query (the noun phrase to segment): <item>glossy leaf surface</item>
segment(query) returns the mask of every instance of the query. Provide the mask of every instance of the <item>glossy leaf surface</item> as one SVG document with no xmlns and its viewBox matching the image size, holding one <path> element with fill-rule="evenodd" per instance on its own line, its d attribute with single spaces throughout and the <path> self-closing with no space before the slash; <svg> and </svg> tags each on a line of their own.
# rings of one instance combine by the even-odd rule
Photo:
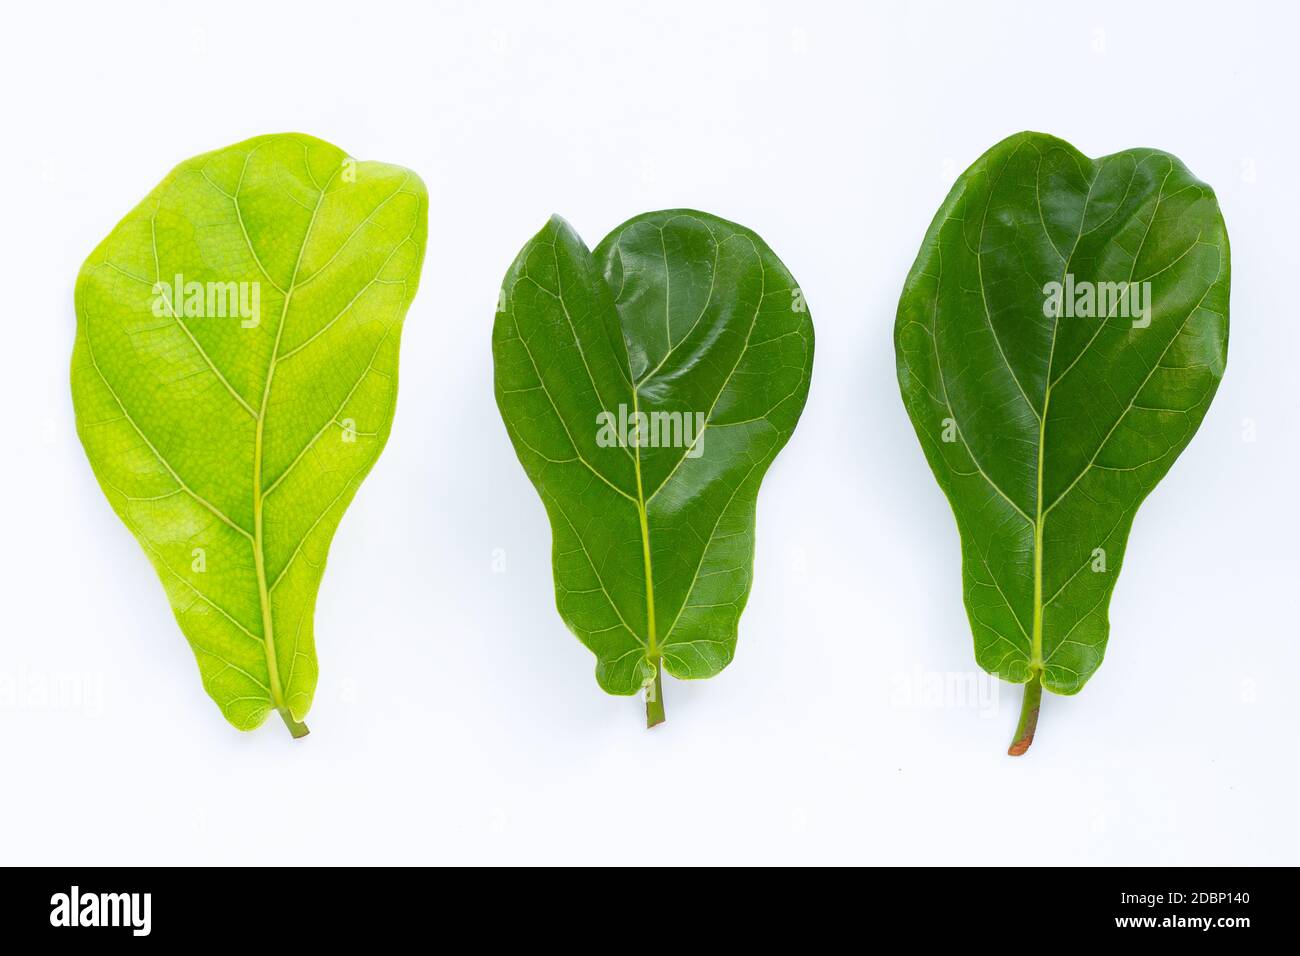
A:
<svg viewBox="0 0 1300 956">
<path fill-rule="evenodd" d="M 195 157 L 177 166 L 99 245 L 80 270 L 75 295 L 78 324 L 71 376 L 77 427 L 92 467 L 113 508 L 137 538 L 160 575 L 177 619 L 196 656 L 204 687 L 235 727 L 252 730 L 274 709 L 300 737 L 318 676 L 312 615 L 330 541 L 344 511 L 387 440 L 394 410 L 400 330 L 419 278 L 427 229 L 427 194 L 418 176 L 400 167 L 352 160 L 338 148 L 307 135 L 267 135 Z"/>
<path fill-rule="evenodd" d="M 953 507 L 961 535 L 965 600 L 979 666 L 1011 682 L 1027 683 L 1026 710 L 1013 752 L 1023 752 L 1031 739 L 1041 686 L 1060 695 L 1077 693 L 1101 663 L 1109 634 L 1108 607 L 1135 512 L 1196 432 L 1223 375 L 1228 338 L 1229 252 L 1226 230 L 1213 191 L 1173 156 L 1153 149 L 1130 149 L 1094 161 L 1052 136 L 1024 132 L 995 145 L 959 178 L 927 233 L 900 300 L 895 331 L 898 375 L 904 401 L 933 471 Z"/>
<path fill-rule="evenodd" d="M 749 593 L 754 549 L 756 495 L 765 472 L 796 426 L 808 390 L 813 350 L 811 319 L 794 279 L 763 241 L 747 229 L 698 211 L 676 210 L 644 214 L 621 225 L 590 252 L 570 226 L 556 216 L 524 247 L 505 279 L 493 340 L 498 404 L 519 458 L 544 502 L 552 526 L 554 579 L 558 609 L 566 624 L 597 657 L 596 678 L 606 692 L 627 695 L 648 688 L 648 721 L 662 719 L 659 667 L 680 678 L 706 678 L 719 672 L 733 659 L 739 619 Z"/>
</svg>

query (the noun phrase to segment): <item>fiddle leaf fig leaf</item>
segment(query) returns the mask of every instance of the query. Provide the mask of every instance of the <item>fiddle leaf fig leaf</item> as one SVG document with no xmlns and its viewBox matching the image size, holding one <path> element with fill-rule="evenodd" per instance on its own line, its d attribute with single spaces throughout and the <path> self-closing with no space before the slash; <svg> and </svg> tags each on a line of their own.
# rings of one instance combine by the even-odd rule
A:
<svg viewBox="0 0 1300 956">
<path fill-rule="evenodd" d="M 419 279 L 427 231 L 427 194 L 418 176 L 400 167 L 353 160 L 335 146 L 303 134 L 267 135 L 195 157 L 179 165 L 117 225 L 85 262 L 75 286 L 77 325 L 71 381 L 78 431 L 95 474 L 115 511 L 141 544 L 161 578 L 178 622 L 196 657 L 204 687 L 232 725 L 250 731 L 278 710 L 295 737 L 302 736 L 317 679 L 313 611 L 329 545 L 341 517 L 388 438 L 395 405 L 400 329 Z"/>
<path fill-rule="evenodd" d="M 1108 608 L 1136 510 L 1193 437 L 1224 373 L 1228 337 L 1229 251 L 1226 229 L 1213 192 L 1172 155 L 1152 149 L 1131 149 L 1093 161 L 1059 138 L 1024 132 L 995 145 L 960 177 L 932 222 L 900 298 L 895 331 L 898 377 L 905 404 L 932 470 L 954 509 L 961 539 L 965 601 L 979 666 L 1008 681 L 1026 684 L 1025 703 L 1010 753 L 1023 754 L 1033 739 L 1043 687 L 1059 695 L 1077 693 L 1101 663 L 1109 634 Z"/>
<path fill-rule="evenodd" d="M 792 433 L 808 393 L 814 333 L 802 292 L 780 260 L 754 232 L 710 215 L 684 209 L 643 214 L 619 226 L 591 252 L 568 224 L 556 216 L 522 250 L 505 278 L 493 335 L 496 399 L 518 456 L 544 503 L 552 527 L 554 581 L 558 611 L 569 628 L 597 656 L 596 679 L 605 692 L 627 695 L 646 689 L 648 726 L 663 720 L 661 669 L 679 678 L 707 678 L 720 672 L 734 656 L 738 622 L 751 588 L 756 496 L 766 470 Z"/>
</svg>

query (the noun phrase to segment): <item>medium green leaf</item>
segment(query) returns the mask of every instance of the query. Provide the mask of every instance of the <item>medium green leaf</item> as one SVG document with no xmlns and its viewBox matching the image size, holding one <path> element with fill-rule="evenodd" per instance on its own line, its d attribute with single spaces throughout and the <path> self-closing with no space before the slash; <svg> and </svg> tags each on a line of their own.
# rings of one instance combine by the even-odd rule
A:
<svg viewBox="0 0 1300 956">
<path fill-rule="evenodd" d="M 1228 335 L 1229 253 L 1226 229 L 1213 192 L 1172 155 L 1151 149 L 1132 149 L 1093 161 L 1047 134 L 1021 133 L 994 146 L 960 177 L 928 230 L 899 302 L 895 333 L 898 373 L 903 399 L 934 473 L 953 507 L 962 540 L 964 594 L 979 665 L 992 674 L 1027 686 L 1022 720 L 1011 753 L 1023 753 L 1033 738 L 1042 687 L 1059 694 L 1076 694 L 1100 665 L 1108 637 L 1108 606 L 1135 511 L 1194 435 L 1224 372 Z"/>
<path fill-rule="evenodd" d="M 646 687 L 648 724 L 663 720 L 660 667 L 681 679 L 715 676 L 733 658 L 738 622 L 749 593 L 754 549 L 755 503 L 762 476 L 795 427 L 808 391 L 814 335 L 802 294 L 789 272 L 760 238 L 747 229 L 698 211 L 672 210 L 641 215 L 621 225 L 591 252 L 567 223 L 555 216 L 522 250 L 506 277 L 493 334 L 497 402 L 519 458 L 543 500 L 552 526 L 554 578 L 558 611 L 571 630 L 597 657 L 596 680 L 608 693 L 630 695 Z"/>
<path fill-rule="evenodd" d="M 401 324 L 417 287 L 427 233 L 427 194 L 418 176 L 397 166 L 355 161 L 328 143 L 302 134 L 264 135 L 179 164 L 98 246 L 80 270 L 75 295 L 78 324 L 72 367 L 72 388 L 79 435 L 105 495 L 156 566 L 182 630 L 196 655 L 204 687 L 234 726 L 249 731 L 277 709 L 294 735 L 301 737 L 317 679 L 312 613 L 331 538 L 344 511 L 388 438 L 394 409 Z"/>
</svg>

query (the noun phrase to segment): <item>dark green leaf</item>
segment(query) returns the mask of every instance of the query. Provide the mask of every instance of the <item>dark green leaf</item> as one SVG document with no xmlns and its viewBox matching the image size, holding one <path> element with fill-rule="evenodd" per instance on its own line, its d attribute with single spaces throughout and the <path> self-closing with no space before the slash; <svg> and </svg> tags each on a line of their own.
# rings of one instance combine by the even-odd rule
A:
<svg viewBox="0 0 1300 956">
<path fill-rule="evenodd" d="M 739 618 L 749 593 L 754 547 L 755 501 L 764 472 L 791 435 L 807 396 L 813 349 L 813 330 L 802 294 L 784 265 L 754 232 L 701 212 L 675 210 L 642 215 L 618 227 L 592 252 L 564 221 L 555 216 L 522 250 L 505 279 L 493 337 L 498 405 L 520 460 L 541 496 L 551 521 L 556 602 L 564 622 L 597 657 L 596 678 L 609 694 L 632 694 L 646 687 L 648 722 L 662 720 L 660 666 L 679 678 L 704 678 L 718 673 L 733 658 Z"/>
<path fill-rule="evenodd" d="M 927 233 L 900 300 L 895 335 L 901 393 L 928 459 L 954 510 L 962 540 L 964 593 L 979 665 L 1008 681 L 1030 684 L 1013 753 L 1022 753 L 1032 739 L 1041 687 L 1060 694 L 1076 694 L 1100 665 L 1108 638 L 1108 607 L 1135 512 L 1195 433 L 1223 374 L 1228 337 L 1229 251 L 1225 226 L 1212 190 L 1167 152 L 1135 148 L 1093 161 L 1056 137 L 1024 132 L 995 145 L 959 178 Z"/>
</svg>

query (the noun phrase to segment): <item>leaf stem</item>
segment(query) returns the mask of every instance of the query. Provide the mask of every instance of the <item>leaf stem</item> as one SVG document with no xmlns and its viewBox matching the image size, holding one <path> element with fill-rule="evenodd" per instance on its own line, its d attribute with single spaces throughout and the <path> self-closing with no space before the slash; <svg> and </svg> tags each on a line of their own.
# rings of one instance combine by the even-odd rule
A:
<svg viewBox="0 0 1300 956">
<path fill-rule="evenodd" d="M 294 720 L 287 709 L 280 709 L 279 712 L 293 738 L 298 739 L 305 737 L 310 733 L 305 723 Z"/>
<path fill-rule="evenodd" d="M 1033 741 L 1040 711 L 1042 693 L 1041 672 L 1031 670 L 1031 680 L 1026 684 L 1019 722 L 1014 739 L 1008 751 L 1009 755 L 1020 756 L 1026 753 Z"/>
<path fill-rule="evenodd" d="M 662 665 L 661 660 L 655 662 L 655 676 L 653 684 L 647 691 L 646 700 L 646 711 L 647 729 L 652 728 L 657 725 L 664 722 L 666 718 L 664 709 L 661 678 L 662 674 Z"/>
</svg>

